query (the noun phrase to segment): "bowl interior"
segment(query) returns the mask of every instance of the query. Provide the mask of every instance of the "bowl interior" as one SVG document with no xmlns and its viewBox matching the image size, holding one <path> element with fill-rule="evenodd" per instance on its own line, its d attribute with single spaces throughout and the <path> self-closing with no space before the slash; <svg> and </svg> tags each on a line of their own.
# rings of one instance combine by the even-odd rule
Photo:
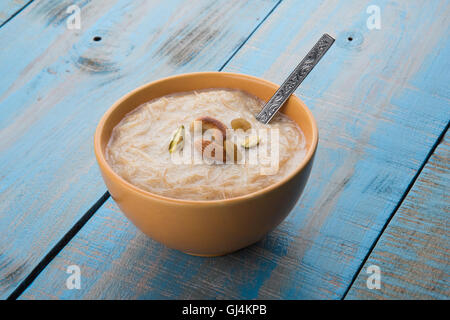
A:
<svg viewBox="0 0 450 320">
<path fill-rule="evenodd" d="M 239 89 L 245 91 L 258 97 L 264 101 L 268 101 L 273 94 L 275 93 L 279 86 L 269 81 L 251 76 L 241 74 L 218 72 L 201 72 L 178 75 L 155 81 L 140 87 L 130 92 L 115 103 L 105 114 L 98 125 L 95 138 L 95 148 L 101 150 L 96 150 L 98 160 L 107 166 L 105 159 L 105 151 L 113 129 L 124 117 L 128 113 L 137 107 L 153 99 L 166 95 L 181 92 L 214 88 L 222 88 Z M 318 139 L 317 127 L 314 119 L 311 113 L 304 103 L 297 97 L 293 94 L 288 100 L 280 111 L 287 115 L 299 125 L 305 136 L 307 152 L 303 161 L 297 168 L 293 174 L 298 171 L 309 161 L 313 154 L 317 145 Z"/>
</svg>

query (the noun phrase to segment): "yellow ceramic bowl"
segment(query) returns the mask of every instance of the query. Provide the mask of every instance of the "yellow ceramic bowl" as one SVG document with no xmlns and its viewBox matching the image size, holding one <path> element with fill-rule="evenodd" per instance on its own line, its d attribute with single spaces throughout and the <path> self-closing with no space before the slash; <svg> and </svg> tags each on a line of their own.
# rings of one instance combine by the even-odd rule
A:
<svg viewBox="0 0 450 320">
<path fill-rule="evenodd" d="M 195 201 L 168 198 L 142 190 L 126 181 L 114 172 L 105 160 L 105 149 L 113 129 L 126 114 L 145 102 L 171 93 L 212 88 L 232 88 L 244 90 L 266 101 L 276 92 L 278 85 L 262 79 L 246 75 L 220 72 L 202 72 L 177 75 L 152 82 L 134 90 L 120 99 L 104 115 L 97 126 L 94 142 L 95 153 L 103 178 L 112 197 L 127 217 L 143 232 L 151 238 L 164 244 L 169 247 L 194 255 L 209 256 L 223 255 L 245 247 L 258 241 L 282 222 L 297 202 L 309 177 L 318 141 L 318 131 L 316 123 L 311 113 L 303 102 L 297 96 L 291 96 L 281 111 L 295 121 L 301 128 L 306 138 L 307 153 L 303 161 L 299 163 L 296 169 L 282 181 L 253 193 L 225 200 Z"/>
</svg>

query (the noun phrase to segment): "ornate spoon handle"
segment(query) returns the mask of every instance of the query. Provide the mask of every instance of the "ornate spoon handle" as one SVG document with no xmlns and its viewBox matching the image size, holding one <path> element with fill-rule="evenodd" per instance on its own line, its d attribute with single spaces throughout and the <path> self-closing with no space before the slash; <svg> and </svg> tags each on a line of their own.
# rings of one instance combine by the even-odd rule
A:
<svg viewBox="0 0 450 320">
<path fill-rule="evenodd" d="M 256 119 L 263 123 L 267 124 L 269 122 L 290 96 L 298 87 L 335 41 L 332 37 L 325 33 L 314 46 L 307 55 L 293 71 L 267 103 L 256 117 Z"/>
</svg>

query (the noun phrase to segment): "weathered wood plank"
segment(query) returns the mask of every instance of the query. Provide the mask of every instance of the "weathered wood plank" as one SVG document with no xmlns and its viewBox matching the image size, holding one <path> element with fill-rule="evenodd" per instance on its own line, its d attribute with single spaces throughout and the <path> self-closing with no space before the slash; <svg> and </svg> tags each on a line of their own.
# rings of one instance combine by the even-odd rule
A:
<svg viewBox="0 0 450 320">
<path fill-rule="evenodd" d="M 18 12 L 30 2 L 32 1 L 28 0 L 2 0 L 0 4 L 0 26 L 13 16 Z"/>
<path fill-rule="evenodd" d="M 445 138 L 438 146 L 405 199 L 378 242 L 347 295 L 346 299 L 450 299 L 450 293 L 450 201 L 449 191 L 450 181 L 450 132 L 447 132 Z M 381 272 L 380 289 L 368 289 L 367 284 L 368 277 L 373 273 L 367 268 L 374 265 L 379 267 Z"/>
<path fill-rule="evenodd" d="M 0 298 L 7 297 L 56 243 L 105 191 L 93 154 L 92 138 L 97 122 L 110 105 L 127 91 L 152 80 L 175 73 L 220 68 L 272 9 L 276 5 L 276 1 L 143 1 L 118 0 L 114 1 L 35 1 L 16 17 L 0 29 L 0 67 L 4 76 L 0 79 Z M 75 4 L 81 8 L 81 30 L 69 30 L 66 26 L 68 7 Z M 96 36 L 102 37 L 101 41 L 93 41 Z"/>
<path fill-rule="evenodd" d="M 450 4 L 446 1 L 380 1 L 382 24 L 381 30 L 368 30 L 366 8 L 372 1 L 283 1 L 233 59 L 225 69 L 264 77 L 280 83 L 324 31 L 337 37 L 336 44 L 307 78 L 297 92 L 311 108 L 319 123 L 320 141 L 313 172 L 301 200 L 285 222 L 258 244 L 234 254 L 217 258 L 196 258 L 168 249 L 148 239 L 127 222 L 112 201 L 107 202 L 23 294 L 23 299 L 44 298 L 341 298 L 378 235 L 449 120 L 450 77 L 449 68 L 450 41 L 448 37 Z M 68 290 L 65 285 L 67 265 L 79 264 L 82 274 L 82 290 Z"/>
</svg>

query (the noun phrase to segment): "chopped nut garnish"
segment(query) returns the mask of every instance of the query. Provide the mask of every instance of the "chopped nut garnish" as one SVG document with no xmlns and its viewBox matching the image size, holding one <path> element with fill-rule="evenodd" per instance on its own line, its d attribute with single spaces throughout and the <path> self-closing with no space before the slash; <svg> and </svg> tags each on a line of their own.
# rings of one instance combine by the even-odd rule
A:
<svg viewBox="0 0 450 320">
<path fill-rule="evenodd" d="M 242 129 L 244 131 L 250 130 L 252 126 L 251 126 L 250 122 L 242 118 L 236 118 L 231 121 L 231 125 L 234 130 Z"/>
<path fill-rule="evenodd" d="M 208 130 L 213 129 L 220 131 L 222 138 L 221 140 L 225 139 L 227 127 L 220 121 L 214 118 L 208 116 L 205 116 L 198 118 L 192 122 L 190 128 L 191 132 L 194 132 L 196 125 L 195 123 L 197 122 L 199 127 L 201 124 L 202 132 L 203 133 Z"/>
<path fill-rule="evenodd" d="M 169 144 L 169 148 L 168 148 L 170 153 L 173 153 L 184 146 L 184 139 L 185 129 L 183 125 L 180 127 L 175 131 Z"/>
<path fill-rule="evenodd" d="M 241 144 L 244 148 L 249 149 L 258 145 L 260 141 L 259 137 L 257 135 L 253 134 L 254 135 L 247 136 Z"/>
</svg>

